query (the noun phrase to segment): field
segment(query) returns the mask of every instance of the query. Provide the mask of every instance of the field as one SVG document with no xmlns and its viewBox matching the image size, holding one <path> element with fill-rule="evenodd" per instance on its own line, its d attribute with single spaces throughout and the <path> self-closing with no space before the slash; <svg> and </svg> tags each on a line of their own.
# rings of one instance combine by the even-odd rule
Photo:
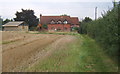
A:
<svg viewBox="0 0 120 74">
<path fill-rule="evenodd" d="M 44 34 L 34 33 L 16 32 L 2 32 L 2 43 L 1 41 L 2 47 L 2 71 L 5 72 L 49 72 L 47 71 L 54 72 L 117 72 L 118 68 L 117 64 L 113 61 L 106 55 L 104 53 L 101 49 L 95 42 L 95 41 L 86 36 L 79 35 L 77 34 L 73 35 L 65 34 L 66 35 L 58 34 Z"/>
<path fill-rule="evenodd" d="M 1 55 L 2 51 L 2 44 L 0 44 L 0 74 L 2 71 L 2 53 Z M 0 43 L 2 40 L 2 32 L 0 30 Z"/>
</svg>

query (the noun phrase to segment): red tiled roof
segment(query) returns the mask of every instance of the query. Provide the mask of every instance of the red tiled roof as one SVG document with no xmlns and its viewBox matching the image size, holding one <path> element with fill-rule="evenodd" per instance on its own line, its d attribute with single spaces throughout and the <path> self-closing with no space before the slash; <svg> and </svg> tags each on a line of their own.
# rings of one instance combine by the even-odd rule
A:
<svg viewBox="0 0 120 74">
<path fill-rule="evenodd" d="M 68 23 L 71 24 L 79 24 L 79 21 L 77 17 L 64 16 L 40 16 L 40 24 L 51 24 L 49 23 L 53 20 L 55 22 L 59 21 L 59 20 L 63 22 L 64 22 L 66 19 Z"/>
<path fill-rule="evenodd" d="M 78 17 L 71 17 L 72 24 L 79 24 Z"/>
</svg>

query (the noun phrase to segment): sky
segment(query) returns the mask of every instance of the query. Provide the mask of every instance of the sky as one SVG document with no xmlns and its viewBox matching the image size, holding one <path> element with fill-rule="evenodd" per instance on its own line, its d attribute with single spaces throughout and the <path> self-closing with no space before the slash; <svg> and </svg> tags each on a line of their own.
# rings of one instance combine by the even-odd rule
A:
<svg viewBox="0 0 120 74">
<path fill-rule="evenodd" d="M 16 17 L 15 15 L 16 11 L 19 11 L 20 12 L 22 8 L 25 9 L 30 9 L 34 10 L 35 14 L 37 17 L 38 19 L 41 13 L 44 16 L 58 16 L 64 14 L 70 15 L 70 16 L 74 17 L 78 17 L 80 21 L 81 20 L 85 18 L 85 17 L 89 17 L 93 19 L 95 18 L 95 7 L 97 7 L 97 14 L 98 18 L 101 17 L 101 13 L 104 13 L 104 11 L 111 10 L 113 7 L 112 1 L 114 0 L 0 0 L 0 16 L 4 19 L 8 18 L 9 19 L 15 18 Z M 117 2 L 120 1 L 120 0 L 116 0 Z"/>
</svg>

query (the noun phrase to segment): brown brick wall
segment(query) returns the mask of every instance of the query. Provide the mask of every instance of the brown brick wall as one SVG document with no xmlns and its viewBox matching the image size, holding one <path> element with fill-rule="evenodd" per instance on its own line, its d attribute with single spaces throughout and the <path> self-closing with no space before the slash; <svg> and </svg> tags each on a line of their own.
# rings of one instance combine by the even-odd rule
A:
<svg viewBox="0 0 120 74">
<path fill-rule="evenodd" d="M 70 31 L 71 29 L 71 28 L 70 24 L 48 24 L 48 30 L 51 31 Z"/>
</svg>

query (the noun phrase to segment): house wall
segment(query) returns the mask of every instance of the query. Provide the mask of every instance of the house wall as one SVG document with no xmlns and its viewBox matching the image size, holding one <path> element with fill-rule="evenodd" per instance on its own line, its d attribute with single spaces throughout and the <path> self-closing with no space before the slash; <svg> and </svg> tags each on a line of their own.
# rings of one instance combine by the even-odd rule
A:
<svg viewBox="0 0 120 74">
<path fill-rule="evenodd" d="M 80 27 L 80 25 L 77 25 L 75 24 L 70 27 Z"/>
<path fill-rule="evenodd" d="M 71 29 L 71 28 L 70 24 L 48 24 L 48 31 L 70 31 Z"/>
<path fill-rule="evenodd" d="M 6 26 L 4 27 L 4 31 L 28 31 L 28 26 L 24 26 L 20 25 L 22 26 Z"/>
<path fill-rule="evenodd" d="M 28 26 L 23 25 L 20 25 L 19 27 L 18 25 L 19 31 L 28 31 L 29 30 Z"/>
<path fill-rule="evenodd" d="M 18 29 L 19 31 L 18 26 L 5 26 L 4 29 L 4 31 L 18 31 Z"/>
</svg>

